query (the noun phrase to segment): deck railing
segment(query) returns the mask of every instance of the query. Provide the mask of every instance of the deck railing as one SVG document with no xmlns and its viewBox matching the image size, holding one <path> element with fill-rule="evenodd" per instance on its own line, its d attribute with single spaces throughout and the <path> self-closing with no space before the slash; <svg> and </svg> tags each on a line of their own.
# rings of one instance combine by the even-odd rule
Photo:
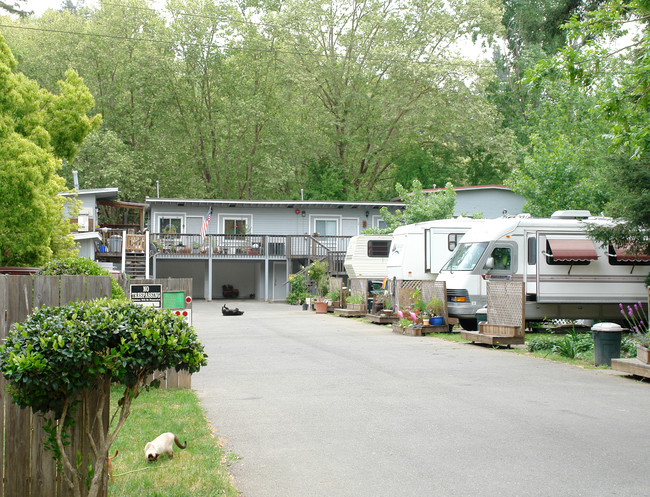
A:
<svg viewBox="0 0 650 497">
<path fill-rule="evenodd" d="M 293 258 L 302 258 L 319 259 L 327 257 L 334 252 L 345 252 L 350 237 L 342 236 L 283 235 L 241 235 L 209 234 L 203 239 L 197 234 L 157 234 L 151 234 L 151 240 L 159 256 L 181 257 L 205 257 L 209 255 L 218 258 L 263 258 L 267 257 L 284 259 Z"/>
<path fill-rule="evenodd" d="M 165 258 L 184 258 L 263 259 L 320 259 L 329 261 L 332 269 L 341 264 L 350 238 L 346 236 L 284 235 L 265 235 L 257 234 L 243 235 L 209 234 L 203 238 L 198 234 L 152 233 L 150 237 L 150 251 L 158 257 Z M 100 259 L 104 256 L 109 257 L 122 256 L 123 248 L 127 254 L 137 253 L 144 254 L 146 250 L 146 236 L 141 234 L 125 234 L 122 230 L 102 229 L 97 231 L 103 238 L 97 245 L 96 252 Z"/>
</svg>

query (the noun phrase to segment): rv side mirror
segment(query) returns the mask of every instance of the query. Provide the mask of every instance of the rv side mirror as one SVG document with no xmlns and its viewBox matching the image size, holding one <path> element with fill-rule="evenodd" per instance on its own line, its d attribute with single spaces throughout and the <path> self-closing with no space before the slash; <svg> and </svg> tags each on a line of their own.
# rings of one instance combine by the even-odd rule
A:
<svg viewBox="0 0 650 497">
<path fill-rule="evenodd" d="M 492 270 L 493 269 L 495 264 L 494 259 L 493 257 L 489 257 L 486 261 L 485 266 L 488 270 Z"/>
</svg>

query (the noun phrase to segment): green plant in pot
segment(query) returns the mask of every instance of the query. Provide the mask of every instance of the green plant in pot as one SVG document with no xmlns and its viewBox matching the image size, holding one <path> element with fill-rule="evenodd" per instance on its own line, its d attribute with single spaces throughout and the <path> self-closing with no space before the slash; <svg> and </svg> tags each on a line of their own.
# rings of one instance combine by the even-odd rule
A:
<svg viewBox="0 0 650 497">
<path fill-rule="evenodd" d="M 432 325 L 444 325 L 444 306 L 443 302 L 435 297 L 432 297 L 426 304 L 425 308 L 426 312 L 429 316 L 429 323 Z"/>
<path fill-rule="evenodd" d="M 309 278 L 315 285 L 317 297 L 315 305 L 317 313 L 327 313 L 327 304 L 323 299 L 324 294 L 328 291 L 328 282 L 327 273 L 328 263 L 323 261 L 314 261 L 307 269 L 307 275 Z"/>
</svg>

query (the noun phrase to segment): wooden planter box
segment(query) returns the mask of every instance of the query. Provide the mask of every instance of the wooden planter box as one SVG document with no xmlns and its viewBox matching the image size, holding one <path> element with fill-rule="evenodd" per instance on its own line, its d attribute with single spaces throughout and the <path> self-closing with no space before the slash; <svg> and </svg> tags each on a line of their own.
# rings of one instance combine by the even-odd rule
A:
<svg viewBox="0 0 650 497">
<path fill-rule="evenodd" d="M 348 303 L 347 302 L 346 307 L 348 310 L 359 311 L 363 310 L 364 305 L 362 304 L 356 304 Z"/>
<path fill-rule="evenodd" d="M 397 323 L 393 323 L 392 328 L 393 326 L 393 332 L 409 336 L 422 336 L 422 327 L 409 326 L 407 327 L 402 327 Z"/>
<path fill-rule="evenodd" d="M 647 348 L 641 345 L 637 345 L 637 359 L 641 362 L 645 364 L 650 364 L 650 349 Z"/>
</svg>

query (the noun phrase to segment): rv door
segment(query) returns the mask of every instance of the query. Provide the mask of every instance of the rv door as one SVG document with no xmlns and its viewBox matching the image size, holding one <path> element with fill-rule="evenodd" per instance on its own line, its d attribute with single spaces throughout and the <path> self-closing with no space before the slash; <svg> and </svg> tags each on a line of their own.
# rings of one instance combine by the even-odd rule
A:
<svg viewBox="0 0 650 497">
<path fill-rule="evenodd" d="M 525 254 L 525 271 L 523 276 L 525 284 L 525 293 L 528 299 L 536 300 L 538 271 L 537 260 L 538 255 L 537 250 L 537 237 L 535 232 L 527 232 L 525 236 L 526 237 Z"/>
</svg>

